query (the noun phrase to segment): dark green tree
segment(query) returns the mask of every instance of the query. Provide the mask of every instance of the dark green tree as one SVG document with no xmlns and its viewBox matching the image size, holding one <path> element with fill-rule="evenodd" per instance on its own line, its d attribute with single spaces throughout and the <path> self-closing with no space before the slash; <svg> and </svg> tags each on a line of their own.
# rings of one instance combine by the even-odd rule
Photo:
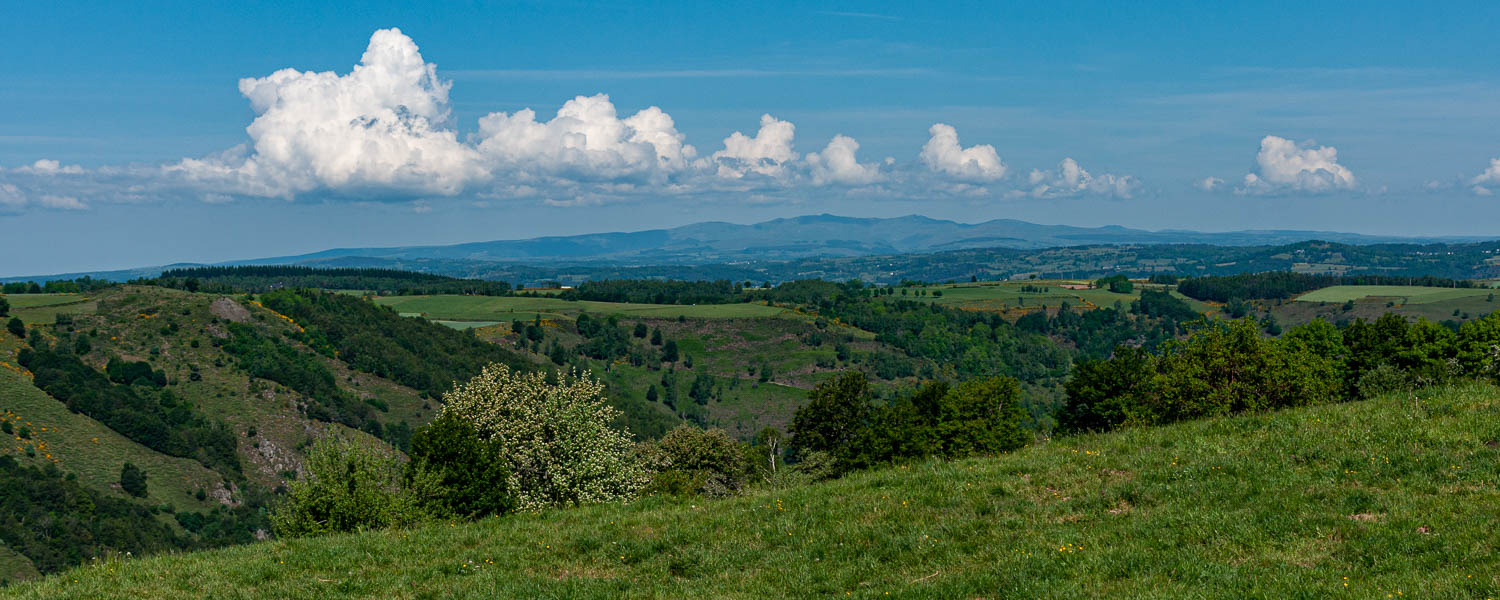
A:
<svg viewBox="0 0 1500 600">
<path fill-rule="evenodd" d="M 872 389 L 864 372 L 850 370 L 820 384 L 812 390 L 808 403 L 796 411 L 790 428 L 791 438 L 789 447 L 800 454 L 812 452 L 823 452 L 836 456 L 844 452 L 846 446 L 858 436 L 867 423 L 871 414 Z"/>
<path fill-rule="evenodd" d="M 147 476 L 145 472 L 127 461 L 122 467 L 119 482 L 122 490 L 133 497 L 143 498 L 147 496 Z"/>
<path fill-rule="evenodd" d="M 25 338 L 26 332 L 25 324 L 18 317 L 12 317 L 7 324 L 7 330 L 12 334 L 19 338 Z"/>
</svg>

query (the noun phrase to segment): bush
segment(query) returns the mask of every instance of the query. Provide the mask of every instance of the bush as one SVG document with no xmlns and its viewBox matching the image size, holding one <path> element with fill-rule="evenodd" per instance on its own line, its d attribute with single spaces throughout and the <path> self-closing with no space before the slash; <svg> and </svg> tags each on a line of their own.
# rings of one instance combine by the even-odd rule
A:
<svg viewBox="0 0 1500 600">
<path fill-rule="evenodd" d="M 653 455 L 658 470 L 649 489 L 659 493 L 718 496 L 729 495 L 742 489 L 746 482 L 747 467 L 742 449 L 723 429 L 715 428 L 706 430 L 687 424 L 681 424 L 654 444 Z"/>
<path fill-rule="evenodd" d="M 1415 383 L 1410 375 L 1404 371 L 1390 364 L 1382 364 L 1363 374 L 1355 384 L 1356 390 L 1361 398 L 1371 398 L 1388 393 L 1410 391 L 1415 387 Z"/>
<path fill-rule="evenodd" d="M 520 374 L 501 364 L 492 364 L 471 380 L 460 385 L 444 396 L 443 415 L 451 414 L 472 424 L 481 439 L 502 441 L 500 460 L 508 467 L 507 488 L 516 494 L 518 509 L 532 511 L 551 506 L 630 500 L 649 480 L 649 473 L 634 452 L 634 446 L 627 434 L 609 425 L 620 413 L 602 397 L 603 385 L 595 380 L 575 375 L 560 376 L 556 384 L 548 384 L 543 373 Z"/>
<path fill-rule="evenodd" d="M 435 515 L 474 518 L 507 513 L 515 509 L 515 498 L 508 487 L 510 474 L 503 459 L 500 444 L 492 440 L 482 440 L 471 422 L 450 413 L 441 416 L 428 425 L 417 430 L 411 437 L 411 462 L 407 463 L 406 478 L 408 489 L 417 489 L 422 483 L 431 483 L 419 499 Z"/>
<path fill-rule="evenodd" d="M 127 461 L 122 467 L 119 482 L 122 490 L 132 496 L 140 498 L 147 496 L 147 477 L 144 471 L 135 466 Z"/>
<path fill-rule="evenodd" d="M 7 330 L 12 334 L 19 338 L 25 338 L 26 330 L 24 323 L 18 317 L 12 317 L 7 324 Z"/>
<path fill-rule="evenodd" d="M 414 496 L 401 487 L 401 470 L 396 457 L 361 447 L 348 439 L 328 434 L 314 444 L 308 453 L 304 465 L 306 476 L 302 480 L 290 483 L 287 497 L 271 514 L 273 529 L 278 536 L 295 537 L 405 525 L 419 521 L 425 516 Z"/>
</svg>

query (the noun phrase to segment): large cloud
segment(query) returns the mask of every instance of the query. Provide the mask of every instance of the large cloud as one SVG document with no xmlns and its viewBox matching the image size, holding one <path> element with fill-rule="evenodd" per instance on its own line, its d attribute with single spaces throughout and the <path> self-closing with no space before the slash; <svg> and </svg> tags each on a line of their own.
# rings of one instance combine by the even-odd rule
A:
<svg viewBox="0 0 1500 600">
<path fill-rule="evenodd" d="M 1243 190 L 1252 192 L 1285 190 L 1319 192 L 1354 189 L 1356 182 L 1353 172 L 1337 163 L 1337 151 L 1333 146 L 1313 147 L 1309 144 L 1300 145 L 1290 140 L 1269 134 L 1261 142 L 1260 150 L 1256 158 L 1258 170 L 1245 176 Z"/>
<path fill-rule="evenodd" d="M 787 172 L 787 165 L 797 159 L 798 155 L 793 149 L 795 127 L 792 123 L 777 119 L 768 113 L 761 117 L 759 130 L 754 137 L 745 136 L 742 132 L 736 131 L 724 140 L 724 149 L 716 152 L 711 157 L 720 177 L 739 178 L 750 172 L 773 177 L 783 177 Z"/>
<path fill-rule="evenodd" d="M 456 132 L 447 126 L 449 84 L 437 79 L 435 65 L 425 62 L 413 41 L 395 28 L 374 32 L 359 64 L 345 75 L 284 69 L 262 78 L 243 78 L 238 85 L 257 116 L 247 129 L 253 152 L 245 156 L 226 155 L 182 162 L 175 168 L 194 179 L 228 179 L 239 192 L 260 195 L 291 195 L 316 189 L 351 190 L 384 189 L 418 193 L 453 194 L 488 176 L 475 149 L 458 141 Z"/>
<path fill-rule="evenodd" d="M 816 197 L 815 186 L 841 185 L 884 195 L 994 197 L 1002 195 L 1060 196 L 1090 194 L 1130 197 L 1140 184 L 1130 176 L 1092 175 L 1069 157 L 1054 170 L 1033 170 L 1030 178 L 1009 187 L 999 183 L 1010 171 L 992 145 L 962 146 L 954 126 L 934 123 L 915 162 L 859 162 L 860 144 L 850 136 L 836 135 L 819 151 L 800 156 L 794 145 L 796 128 L 791 122 L 764 114 L 753 137 L 737 130 L 723 140 L 723 148 L 701 159 L 668 113 L 654 105 L 623 118 L 608 94 L 580 95 L 564 103 L 550 119 L 542 120 L 534 109 L 490 113 L 478 120 L 477 131 L 461 138 L 450 114 L 449 85 L 408 36 L 394 28 L 374 32 L 358 64 L 346 73 L 283 70 L 238 82 L 255 116 L 247 128 L 248 142 L 219 153 L 160 166 L 85 168 L 48 159 L 0 172 L 0 210 L 13 212 L 35 208 L 81 210 L 104 203 L 141 202 L 174 197 L 220 205 L 244 196 L 293 198 L 306 195 L 409 202 L 419 210 L 435 209 L 432 197 L 464 195 L 485 201 L 523 198 L 558 205 L 596 204 L 620 199 L 677 196 L 801 200 Z M 1347 175 L 1334 161 L 1332 149 L 1299 150 L 1289 153 L 1267 145 L 1262 170 L 1268 180 L 1280 177 L 1288 158 L 1332 164 L 1305 172 Z"/>
<path fill-rule="evenodd" d="M 860 144 L 854 139 L 843 135 L 835 135 L 821 153 L 809 153 L 806 158 L 814 185 L 836 184 L 851 185 L 865 185 L 882 180 L 878 165 L 858 163 L 856 155 Z"/>
<path fill-rule="evenodd" d="M 977 145 L 962 149 L 955 127 L 938 122 L 929 129 L 930 139 L 922 148 L 920 159 L 929 169 L 963 179 L 978 181 L 992 181 L 1004 178 L 1007 172 L 1007 166 L 1002 162 L 993 146 L 989 145 Z"/>
<path fill-rule="evenodd" d="M 524 109 L 513 114 L 493 113 L 479 120 L 481 142 L 477 148 L 482 154 L 497 161 L 497 166 L 533 174 L 564 175 L 586 178 L 610 178 L 642 176 L 661 182 L 667 174 L 688 168 L 697 152 L 675 128 L 672 118 L 658 107 L 649 107 L 622 121 L 607 94 L 579 96 L 565 103 L 552 120 L 538 123 L 534 110 Z"/>
</svg>

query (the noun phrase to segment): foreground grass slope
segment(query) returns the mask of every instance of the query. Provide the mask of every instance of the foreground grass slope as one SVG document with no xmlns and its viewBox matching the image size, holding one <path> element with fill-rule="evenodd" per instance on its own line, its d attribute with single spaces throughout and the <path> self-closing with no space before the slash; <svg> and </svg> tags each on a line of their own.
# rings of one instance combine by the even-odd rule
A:
<svg viewBox="0 0 1500 600">
<path fill-rule="evenodd" d="M 1485 384 L 1466 384 L 1377 400 L 1052 440 L 1006 456 L 946 463 L 933 462 L 852 475 L 839 481 L 718 501 L 645 499 L 628 506 L 599 506 L 449 525 L 260 544 L 195 554 L 108 561 L 0 591 L 5 598 L 368 598 L 520 597 L 537 598 L 693 597 L 837 597 L 1006 598 L 1014 597 L 1481 598 L 1500 596 L 1500 488 L 1500 390 Z"/>
</svg>

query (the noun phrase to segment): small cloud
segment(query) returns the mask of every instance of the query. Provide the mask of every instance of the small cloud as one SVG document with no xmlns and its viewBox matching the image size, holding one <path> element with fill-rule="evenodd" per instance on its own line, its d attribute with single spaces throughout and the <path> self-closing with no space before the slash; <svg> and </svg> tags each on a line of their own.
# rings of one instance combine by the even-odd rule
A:
<svg viewBox="0 0 1500 600">
<path fill-rule="evenodd" d="M 822 152 L 808 154 L 806 160 L 811 172 L 813 185 L 821 185 L 833 183 L 848 185 L 866 185 L 882 180 L 878 165 L 858 163 L 856 154 L 860 145 L 855 139 L 840 134 L 833 137 Z"/>
<path fill-rule="evenodd" d="M 411 207 L 412 213 L 423 214 L 431 213 L 433 209 L 427 201 L 417 201 L 412 203 L 412 209 Z"/>
<path fill-rule="evenodd" d="M 205 193 L 201 198 L 202 202 L 209 204 L 214 204 L 216 205 L 232 203 L 233 197 L 227 194 L 215 193 Z"/>
<path fill-rule="evenodd" d="M 737 130 L 724 140 L 724 150 L 716 151 L 709 160 L 717 165 L 717 176 L 736 179 L 752 172 L 771 177 L 781 177 L 786 174 L 785 166 L 799 157 L 792 147 L 795 134 L 795 126 L 790 122 L 777 119 L 768 113 L 761 116 L 759 129 L 754 137 L 747 136 Z"/>
<path fill-rule="evenodd" d="M 1331 146 L 1314 146 L 1310 143 L 1298 144 L 1286 138 L 1270 135 L 1262 139 L 1261 146 L 1256 158 L 1258 170 L 1245 176 L 1243 186 L 1239 191 L 1243 193 L 1273 193 L 1279 191 L 1323 192 L 1354 189 L 1356 184 L 1355 176 L 1349 169 L 1337 163 L 1337 149 Z"/>
<path fill-rule="evenodd" d="M 1000 159 L 994 147 L 990 145 L 977 145 L 966 148 L 961 147 L 956 130 L 953 126 L 937 122 L 929 128 L 930 140 L 923 146 L 920 156 L 921 161 L 932 171 L 944 173 L 958 178 L 976 181 L 992 181 L 1004 178 L 1007 173 L 1007 167 Z"/>
<path fill-rule="evenodd" d="M 1478 196 L 1490 196 L 1494 193 L 1491 190 L 1482 186 L 1475 185 L 1472 189 L 1473 193 Z"/>
<path fill-rule="evenodd" d="M 1121 176 L 1107 173 L 1094 175 L 1085 170 L 1073 158 L 1065 158 L 1055 170 L 1045 171 L 1034 169 L 1029 173 L 1027 181 L 1031 188 L 1029 195 L 1036 198 L 1047 198 L 1073 196 L 1083 194 L 1091 194 L 1124 198 L 1131 198 L 1141 185 L 1138 179 L 1128 175 Z"/>
<path fill-rule="evenodd" d="M 1195 182 L 1194 186 L 1199 189 L 1206 192 L 1210 192 L 1223 187 L 1225 183 L 1225 180 L 1210 176 L 1196 182 Z"/>
<path fill-rule="evenodd" d="M 43 195 L 40 199 L 39 203 L 44 207 L 49 208 L 67 210 L 87 210 L 89 207 L 84 203 L 76 198 L 71 196 Z"/>
<path fill-rule="evenodd" d="M 44 159 L 39 159 L 31 165 L 17 168 L 16 172 L 40 175 L 75 174 L 81 174 L 85 172 L 81 166 L 77 165 L 62 165 L 58 160 Z"/>
</svg>

